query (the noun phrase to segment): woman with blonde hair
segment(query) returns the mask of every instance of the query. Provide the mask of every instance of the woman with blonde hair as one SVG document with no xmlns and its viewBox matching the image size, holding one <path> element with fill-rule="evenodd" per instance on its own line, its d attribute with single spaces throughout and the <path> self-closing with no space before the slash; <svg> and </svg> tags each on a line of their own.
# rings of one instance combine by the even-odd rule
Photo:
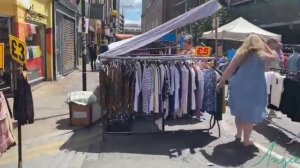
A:
<svg viewBox="0 0 300 168">
<path fill-rule="evenodd" d="M 226 79 L 229 81 L 229 107 L 233 116 L 235 116 L 235 120 L 237 131 L 237 133 L 235 137 L 237 141 L 241 141 L 242 133 L 244 134 L 244 141 L 243 139 L 244 146 L 253 146 L 254 144 L 250 139 L 251 133 L 253 129 L 254 124 L 261 123 L 266 116 L 267 98 L 267 91 L 265 77 L 265 70 L 266 64 L 272 62 L 275 58 L 271 50 L 263 40 L 261 37 L 255 34 L 250 34 L 246 39 L 240 48 L 237 50 L 236 55 L 224 72 L 222 77 L 218 84 L 218 88 L 224 87 Z"/>
</svg>

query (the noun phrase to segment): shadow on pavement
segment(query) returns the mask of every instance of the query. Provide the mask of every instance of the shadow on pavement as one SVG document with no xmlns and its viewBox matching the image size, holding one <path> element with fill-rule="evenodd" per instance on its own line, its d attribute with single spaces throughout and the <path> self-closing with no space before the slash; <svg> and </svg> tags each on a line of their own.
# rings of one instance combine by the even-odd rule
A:
<svg viewBox="0 0 300 168">
<path fill-rule="evenodd" d="M 256 126 L 255 125 L 254 129 L 256 132 L 262 135 L 266 138 L 271 142 L 276 142 L 276 144 L 282 147 L 288 151 L 288 152 L 294 156 L 300 157 L 300 144 L 299 139 L 292 144 L 289 145 L 285 144 L 289 142 L 292 139 L 289 137 L 283 132 L 279 129 L 268 125 L 264 125 L 261 124 Z"/>
<path fill-rule="evenodd" d="M 191 125 L 195 124 L 202 123 L 202 121 L 198 119 L 189 117 L 184 117 L 186 118 L 179 118 L 175 120 L 174 119 L 170 119 L 166 120 L 166 126 L 171 126 L 186 125 Z"/>
<path fill-rule="evenodd" d="M 77 127 L 76 129 L 72 130 L 73 134 L 71 136 L 60 148 L 60 150 L 74 151 L 79 152 L 98 153 L 100 153 L 101 147 L 101 142 L 102 140 L 101 135 L 102 129 L 100 124 L 98 123 L 96 123 L 92 125 L 87 127 Z"/>
<path fill-rule="evenodd" d="M 225 144 L 221 144 L 215 147 L 212 153 L 213 154 L 208 154 L 205 150 L 201 150 L 202 155 L 210 162 L 221 166 L 232 166 L 234 167 L 242 165 L 248 161 L 254 158 L 256 156 L 255 152 L 256 153 L 260 151 L 255 147 L 253 147 L 245 148 L 242 143 L 237 142 L 233 141 Z"/>
<path fill-rule="evenodd" d="M 166 155 L 170 157 L 177 157 L 182 155 L 182 150 L 189 149 L 191 154 L 195 154 L 196 148 L 200 148 L 204 147 L 218 138 L 209 135 L 209 133 L 203 132 L 194 132 L 190 133 L 184 132 L 176 132 L 178 133 L 148 134 L 121 135 L 106 135 L 105 141 L 102 144 L 102 153 L 132 153 L 136 154 L 159 155 Z"/>
<path fill-rule="evenodd" d="M 62 130 L 75 130 L 81 127 L 77 126 L 71 126 L 70 123 L 69 118 L 64 118 L 66 119 L 61 119 L 56 122 L 57 126 L 57 129 Z"/>
</svg>

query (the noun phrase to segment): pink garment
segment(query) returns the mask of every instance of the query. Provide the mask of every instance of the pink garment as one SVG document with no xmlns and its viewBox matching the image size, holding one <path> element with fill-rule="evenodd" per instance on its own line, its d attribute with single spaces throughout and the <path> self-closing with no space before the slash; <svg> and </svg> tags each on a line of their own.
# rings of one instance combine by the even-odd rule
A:
<svg viewBox="0 0 300 168">
<path fill-rule="evenodd" d="M 0 92 L 0 130 L 0 156 L 10 147 L 15 144 L 15 142 L 12 133 L 11 120 L 7 105 L 4 97 L 3 92 Z"/>
</svg>

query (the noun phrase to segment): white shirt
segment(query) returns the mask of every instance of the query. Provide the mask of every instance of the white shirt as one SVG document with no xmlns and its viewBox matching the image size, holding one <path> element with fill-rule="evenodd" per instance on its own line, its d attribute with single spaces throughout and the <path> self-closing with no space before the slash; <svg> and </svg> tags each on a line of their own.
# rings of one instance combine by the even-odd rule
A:
<svg viewBox="0 0 300 168">
<path fill-rule="evenodd" d="M 271 104 L 277 107 L 278 108 L 279 108 L 281 99 L 281 96 L 284 89 L 283 90 L 284 86 L 283 88 L 283 82 L 285 77 L 281 75 L 278 73 L 274 73 L 274 75 L 272 79 L 271 84 L 272 88 L 271 89 L 271 97 L 270 104 Z"/>
<path fill-rule="evenodd" d="M 274 72 L 272 71 L 268 71 L 270 72 L 265 72 L 265 76 L 267 88 L 267 94 L 270 94 L 271 88 L 271 83 L 274 76 Z"/>
</svg>

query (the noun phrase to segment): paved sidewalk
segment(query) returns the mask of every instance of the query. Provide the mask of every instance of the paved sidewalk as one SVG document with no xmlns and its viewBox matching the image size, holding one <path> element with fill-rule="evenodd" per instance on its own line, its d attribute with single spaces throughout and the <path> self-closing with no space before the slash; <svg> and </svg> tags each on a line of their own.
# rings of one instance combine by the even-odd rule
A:
<svg viewBox="0 0 300 168">
<path fill-rule="evenodd" d="M 33 96 L 35 115 L 35 122 L 32 124 L 22 126 L 22 135 L 23 151 L 24 160 L 29 157 L 37 157 L 39 151 L 47 152 L 47 149 L 50 154 L 54 150 L 58 150 L 60 145 L 62 145 L 68 138 L 66 135 L 72 136 L 74 130 L 80 129 L 82 127 L 73 127 L 69 126 L 69 109 L 65 101 L 69 92 L 82 90 L 81 71 L 76 71 L 63 78 L 59 79 L 58 81 L 50 82 L 44 82 L 32 87 L 33 91 Z M 15 146 L 8 150 L 0 159 L 0 168 L 3 163 L 7 163 L 12 162 L 15 166 L 17 162 L 17 147 Z M 94 91 L 96 92 L 97 87 L 99 84 L 98 73 L 94 72 L 87 72 L 87 90 Z M 14 128 L 13 133 L 16 141 L 17 139 L 17 134 L 16 121 L 13 121 Z M 13 99 L 9 99 L 10 106 L 13 107 Z M 99 117 L 100 111 L 95 110 L 96 115 L 94 116 Z M 36 147 L 40 144 L 39 148 L 31 148 Z"/>
<path fill-rule="evenodd" d="M 258 148 L 244 148 L 241 143 L 234 142 L 234 136 L 235 132 L 234 119 L 230 114 L 229 108 L 223 116 L 223 120 L 220 122 L 221 130 L 221 137 L 218 139 L 218 132 L 217 128 L 212 129 L 209 134 L 204 132 L 194 132 L 158 134 L 122 135 L 107 135 L 103 142 L 102 131 L 102 125 L 98 122 L 89 127 L 70 127 L 68 124 L 68 106 L 63 102 L 70 91 L 81 90 L 81 73 L 77 71 L 56 82 L 47 82 L 33 92 L 36 113 L 36 120 L 34 124 L 23 126 L 23 168 L 117 168 L 121 167 L 126 168 L 197 168 L 208 167 L 219 168 L 224 167 L 263 168 L 284 167 L 280 162 L 282 158 L 299 163 L 290 163 L 285 167 L 294 168 L 300 167 L 300 150 L 300 140 L 291 145 L 285 145 L 292 137 L 292 135 L 275 127 L 271 124 L 267 123 L 260 124 L 255 127 L 252 138 L 255 142 Z M 179 125 L 172 122 L 165 129 L 173 130 L 207 128 L 209 115 L 206 115 L 206 121 L 200 122 L 195 120 L 190 122 L 180 121 Z M 17 148 L 13 147 L 6 152 L 0 159 L 0 168 L 17 168 Z M 273 119 L 278 123 L 287 129 L 297 133 L 299 130 L 299 123 L 294 123 L 284 116 L 280 119 Z M 98 78 L 97 73 L 88 73 L 88 90 L 94 90 L 98 84 Z M 273 152 L 268 151 L 272 146 L 272 142 L 275 142 Z M 266 159 L 257 165 L 254 165 L 264 158 Z M 269 166 L 267 160 L 270 159 Z"/>
</svg>

